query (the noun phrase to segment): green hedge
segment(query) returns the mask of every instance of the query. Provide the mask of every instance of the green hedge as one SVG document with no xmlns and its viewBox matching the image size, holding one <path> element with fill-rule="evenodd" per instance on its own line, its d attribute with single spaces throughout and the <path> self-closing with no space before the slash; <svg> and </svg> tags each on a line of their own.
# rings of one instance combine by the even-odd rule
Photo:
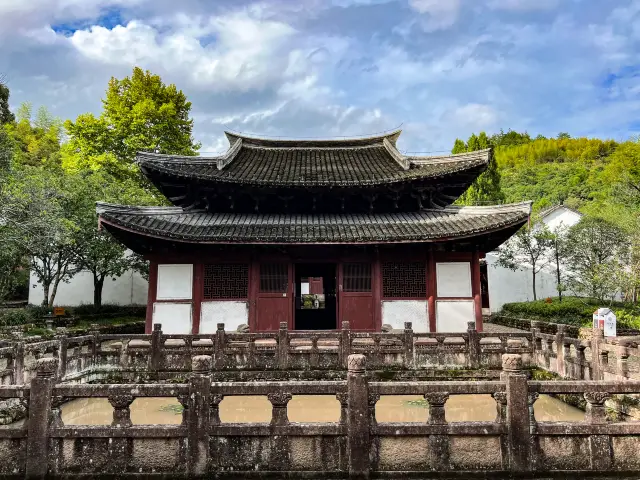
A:
<svg viewBox="0 0 640 480">
<path fill-rule="evenodd" d="M 124 317 L 134 317 L 142 319 L 146 316 L 146 306 L 135 305 L 127 306 L 111 304 L 104 304 L 99 308 L 87 304 L 74 307 L 64 307 L 66 315 L 55 322 L 55 326 L 66 326 L 65 317 L 72 317 L 77 321 L 81 321 L 85 320 L 91 323 L 111 323 L 112 320 Z M 41 324 L 43 316 L 48 314 L 53 310 L 48 307 L 30 305 L 25 308 L 8 309 L 0 311 L 0 327 L 15 326 L 34 323 Z"/>
<path fill-rule="evenodd" d="M 550 302 L 542 300 L 527 302 L 508 303 L 502 306 L 501 314 L 510 316 L 580 326 L 591 326 L 593 313 L 598 307 L 607 306 L 613 310 L 616 314 L 620 327 L 640 329 L 640 305 L 624 302 L 614 302 L 610 305 L 602 305 L 598 300 L 575 297 L 563 297 L 562 301 L 557 298 L 552 298 Z"/>
</svg>

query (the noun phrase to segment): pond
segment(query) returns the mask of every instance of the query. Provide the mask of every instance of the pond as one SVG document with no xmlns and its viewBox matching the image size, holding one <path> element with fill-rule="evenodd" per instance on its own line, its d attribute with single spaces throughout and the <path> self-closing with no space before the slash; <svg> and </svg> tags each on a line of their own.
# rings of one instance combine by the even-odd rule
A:
<svg viewBox="0 0 640 480">
<path fill-rule="evenodd" d="M 334 396 L 301 396 L 294 396 L 288 405 L 288 415 L 291 422 L 338 422 L 340 417 L 340 405 Z M 428 417 L 428 405 L 420 396 L 382 396 L 376 406 L 376 417 L 379 422 L 425 422 Z M 222 422 L 236 423 L 269 422 L 271 418 L 271 405 L 266 397 L 254 396 L 225 397 L 220 406 L 220 417 Z M 490 395 L 452 395 L 445 405 L 446 417 L 449 422 L 478 421 L 493 421 L 496 416 L 496 403 Z M 134 424 L 179 424 L 181 420 L 181 406 L 175 398 L 137 398 L 131 406 L 131 419 Z M 61 409 L 63 422 L 67 425 L 109 425 L 112 420 L 112 408 L 106 398 L 87 398 L 73 400 L 63 405 Z M 539 421 L 554 421 L 575 422 L 584 421 L 584 412 L 553 397 L 541 395 L 534 405 L 535 418 Z"/>
</svg>

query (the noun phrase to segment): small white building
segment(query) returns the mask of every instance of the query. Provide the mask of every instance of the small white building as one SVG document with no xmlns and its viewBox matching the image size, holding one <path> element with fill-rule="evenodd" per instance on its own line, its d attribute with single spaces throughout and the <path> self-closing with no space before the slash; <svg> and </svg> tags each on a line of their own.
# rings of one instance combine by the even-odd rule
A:
<svg viewBox="0 0 640 480">
<path fill-rule="evenodd" d="M 486 253 L 486 284 L 482 286 L 488 290 L 488 306 L 483 305 L 485 313 L 490 313 L 498 312 L 505 303 L 532 301 L 533 295 L 531 267 L 524 265 L 519 269 L 515 271 L 497 265 L 498 256 L 496 252 Z M 557 205 L 541 212 L 539 216 L 541 221 L 552 231 L 561 226 L 569 228 L 578 223 L 583 215 L 579 212 L 563 205 Z M 549 264 L 536 275 L 536 290 L 538 299 L 557 296 L 555 264 Z"/>
</svg>

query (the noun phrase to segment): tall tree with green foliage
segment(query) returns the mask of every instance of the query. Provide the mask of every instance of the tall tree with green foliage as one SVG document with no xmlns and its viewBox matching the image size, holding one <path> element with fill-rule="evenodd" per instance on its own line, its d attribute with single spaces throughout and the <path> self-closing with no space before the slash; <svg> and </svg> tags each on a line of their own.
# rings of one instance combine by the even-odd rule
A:
<svg viewBox="0 0 640 480">
<path fill-rule="evenodd" d="M 124 246 L 110 235 L 106 230 L 97 228 L 96 220 L 95 205 L 96 200 L 129 205 L 151 205 L 155 203 L 155 199 L 141 188 L 134 180 L 128 179 L 118 180 L 103 170 L 97 171 L 85 171 L 78 175 L 80 186 L 79 192 L 82 203 L 75 220 L 78 227 L 76 239 L 76 249 L 74 263 L 92 274 L 94 289 L 94 305 L 99 308 L 102 303 L 102 294 L 105 281 L 110 278 L 114 280 L 128 271 L 132 270 L 144 273 L 146 269 L 147 263 L 142 257 L 126 250 Z"/>
<path fill-rule="evenodd" d="M 629 245 L 628 238 L 623 229 L 611 222 L 601 218 L 585 216 L 580 222 L 569 229 L 567 238 L 568 287 L 576 293 L 588 296 L 602 301 L 613 300 L 616 294 L 620 293 L 625 282 L 623 275 L 629 264 Z"/>
<path fill-rule="evenodd" d="M 492 155 L 487 169 L 482 173 L 459 199 L 456 203 L 463 205 L 476 205 L 502 203 L 504 200 L 504 196 L 501 190 L 500 179 L 500 174 L 493 155 Z M 481 150 L 493 147 L 490 139 L 484 131 L 478 135 L 472 134 L 466 143 L 460 139 L 456 139 L 452 152 L 454 154 Z"/>
<path fill-rule="evenodd" d="M 102 168 L 119 178 L 131 176 L 138 171 L 133 162 L 138 151 L 145 151 L 186 155 L 196 155 L 200 145 L 192 138 L 193 120 L 189 117 L 191 106 L 184 93 L 173 84 L 165 85 L 159 76 L 135 67 L 131 76 L 121 80 L 114 78 L 110 79 L 103 103 L 103 110 L 99 118 L 90 113 L 79 115 L 75 122 L 67 121 L 65 125 L 70 140 L 64 150 L 63 167 L 69 171 L 94 170 Z"/>
<path fill-rule="evenodd" d="M 537 274 L 549 263 L 549 255 L 553 240 L 552 235 L 544 223 L 539 222 L 532 226 L 524 226 L 508 241 L 498 248 L 498 259 L 496 264 L 514 271 L 530 269 L 532 276 L 532 285 L 533 301 L 537 300 L 536 281 Z"/>
<path fill-rule="evenodd" d="M 7 123 L 10 123 L 14 121 L 14 117 L 13 113 L 9 110 L 9 103 L 10 91 L 6 82 L 6 79 L 4 75 L 0 74 L 0 126 Z"/>
</svg>

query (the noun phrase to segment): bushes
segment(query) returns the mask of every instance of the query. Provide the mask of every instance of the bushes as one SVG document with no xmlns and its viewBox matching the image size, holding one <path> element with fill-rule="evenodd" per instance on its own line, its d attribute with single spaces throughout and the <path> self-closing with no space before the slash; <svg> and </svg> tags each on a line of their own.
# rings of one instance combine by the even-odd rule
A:
<svg viewBox="0 0 640 480">
<path fill-rule="evenodd" d="M 34 322 L 34 318 L 31 312 L 27 309 L 10 309 L 0 312 L 0 327 L 4 327 L 17 326 L 32 323 Z"/>
<path fill-rule="evenodd" d="M 84 304 L 74 307 L 66 307 L 74 316 L 81 317 L 99 316 L 112 317 L 127 316 L 144 317 L 146 314 L 146 305 L 122 305 L 105 303 L 98 307 L 96 307 L 92 304 Z"/>
<path fill-rule="evenodd" d="M 599 307 L 606 306 L 593 299 L 573 297 L 563 297 L 562 302 L 555 298 L 550 301 L 542 300 L 527 302 L 509 303 L 502 306 L 502 314 L 517 317 L 580 326 L 590 326 L 592 321 L 592 314 Z M 616 314 L 619 326 L 626 328 L 640 328 L 640 305 L 620 302 L 615 302 L 609 306 Z"/>
</svg>

